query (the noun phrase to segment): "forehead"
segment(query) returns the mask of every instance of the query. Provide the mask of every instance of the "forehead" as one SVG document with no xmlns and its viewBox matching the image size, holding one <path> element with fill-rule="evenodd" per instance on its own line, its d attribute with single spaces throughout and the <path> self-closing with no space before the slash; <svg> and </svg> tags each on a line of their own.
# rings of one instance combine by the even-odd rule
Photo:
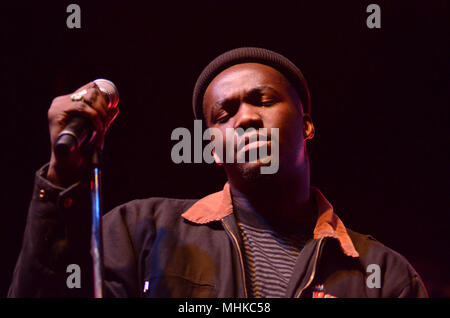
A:
<svg viewBox="0 0 450 318">
<path fill-rule="evenodd" d="M 217 75 L 208 86 L 204 95 L 204 103 L 207 103 L 208 101 L 226 98 L 234 94 L 238 94 L 242 92 L 249 91 L 258 86 L 269 86 L 279 90 L 286 90 L 290 85 L 286 78 L 278 71 L 272 67 L 263 64 L 255 63 L 242 63 L 229 67 Z"/>
</svg>

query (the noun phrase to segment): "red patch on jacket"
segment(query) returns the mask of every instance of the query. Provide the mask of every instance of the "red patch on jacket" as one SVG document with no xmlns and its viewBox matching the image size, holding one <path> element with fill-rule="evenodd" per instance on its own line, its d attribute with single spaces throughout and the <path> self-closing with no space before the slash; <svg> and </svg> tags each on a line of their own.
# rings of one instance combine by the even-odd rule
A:
<svg viewBox="0 0 450 318">
<path fill-rule="evenodd" d="M 338 297 L 325 293 L 324 290 L 323 285 L 317 285 L 313 288 L 312 297 L 315 298 L 338 298 Z"/>
</svg>

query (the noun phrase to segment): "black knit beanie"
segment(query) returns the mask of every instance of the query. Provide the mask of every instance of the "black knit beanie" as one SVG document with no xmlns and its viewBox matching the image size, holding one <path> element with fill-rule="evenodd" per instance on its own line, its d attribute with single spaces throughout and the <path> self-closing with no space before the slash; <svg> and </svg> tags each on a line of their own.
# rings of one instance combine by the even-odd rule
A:
<svg viewBox="0 0 450 318">
<path fill-rule="evenodd" d="M 203 119 L 203 97 L 206 89 L 211 81 L 222 71 L 236 64 L 247 63 L 258 63 L 267 65 L 274 68 L 284 75 L 296 90 L 302 102 L 303 111 L 308 114 L 310 113 L 310 96 L 307 83 L 301 71 L 289 60 L 285 57 L 275 52 L 266 49 L 253 47 L 243 47 L 228 51 L 220 55 L 207 65 L 198 78 L 193 93 L 193 108 L 195 119 Z"/>
</svg>

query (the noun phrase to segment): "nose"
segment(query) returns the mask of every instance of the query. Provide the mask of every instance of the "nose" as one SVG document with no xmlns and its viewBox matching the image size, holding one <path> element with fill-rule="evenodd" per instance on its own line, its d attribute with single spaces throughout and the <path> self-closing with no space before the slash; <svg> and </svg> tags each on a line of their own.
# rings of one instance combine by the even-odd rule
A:
<svg viewBox="0 0 450 318">
<path fill-rule="evenodd" d="M 259 108 L 247 103 L 242 103 L 240 106 L 238 111 L 235 116 L 236 118 L 234 126 L 235 129 L 239 128 L 243 128 L 245 130 L 249 128 L 253 128 L 257 129 L 263 127 L 263 122 L 261 117 L 257 109 Z"/>
</svg>

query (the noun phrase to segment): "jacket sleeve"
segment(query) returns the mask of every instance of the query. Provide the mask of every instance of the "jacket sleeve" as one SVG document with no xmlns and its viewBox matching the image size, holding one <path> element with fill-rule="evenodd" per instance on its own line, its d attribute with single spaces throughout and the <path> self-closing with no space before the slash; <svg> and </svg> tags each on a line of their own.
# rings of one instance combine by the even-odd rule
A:
<svg viewBox="0 0 450 318">
<path fill-rule="evenodd" d="M 411 279 L 411 282 L 407 286 L 403 288 L 399 296 L 397 297 L 402 298 L 428 298 L 429 296 L 427 291 L 422 281 L 418 275 L 419 274 L 415 274 Z"/>
<path fill-rule="evenodd" d="M 92 272 L 89 248 L 90 232 L 90 222 L 89 191 L 86 183 L 81 181 L 65 189 L 57 187 L 44 178 L 48 167 L 48 163 L 36 173 L 32 197 L 29 207 L 22 246 L 14 271 L 12 280 L 7 297 L 90 297 L 92 293 Z M 78 265 L 80 269 L 69 267 L 70 264 Z"/>
<path fill-rule="evenodd" d="M 90 249 L 91 227 L 91 214 L 89 186 L 88 181 L 82 181 L 65 189 L 60 188 L 52 184 L 45 178 L 48 165 L 44 165 L 36 174 L 32 198 L 30 203 L 22 246 L 14 271 L 11 285 L 7 297 L 25 298 L 36 297 L 93 297 L 93 275 Z M 138 205 L 132 203 L 120 206 L 105 215 L 102 219 L 102 225 L 104 256 L 104 297 L 140 297 L 141 295 L 137 270 L 137 254 L 130 233 L 130 228 L 135 226 L 140 209 Z M 145 226 L 142 231 L 147 233 L 149 227 Z M 72 264 L 77 265 L 76 269 Z"/>
</svg>

